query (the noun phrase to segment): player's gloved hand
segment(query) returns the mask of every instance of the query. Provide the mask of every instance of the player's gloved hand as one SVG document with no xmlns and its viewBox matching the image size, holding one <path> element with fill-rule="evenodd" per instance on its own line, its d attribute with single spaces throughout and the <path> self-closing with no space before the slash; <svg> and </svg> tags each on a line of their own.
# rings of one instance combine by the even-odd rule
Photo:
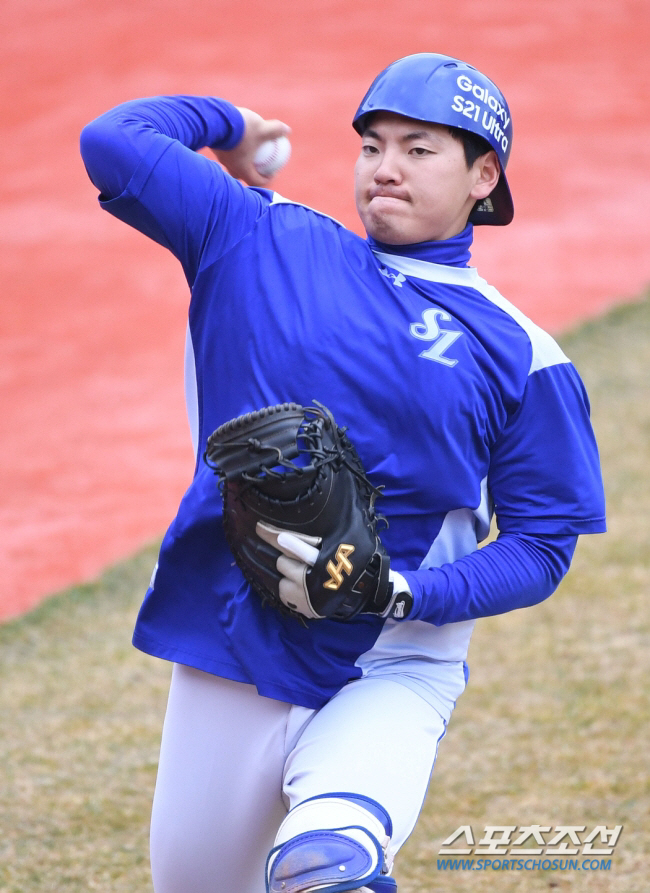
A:
<svg viewBox="0 0 650 893">
<path fill-rule="evenodd" d="M 277 570 L 282 576 L 279 586 L 279 597 L 285 605 L 309 618 L 313 618 L 306 581 L 308 573 L 318 557 L 321 538 L 307 535 L 298 532 L 281 530 L 263 522 L 257 522 L 256 529 L 258 536 L 280 553 L 276 563 Z M 389 573 L 390 590 L 388 600 L 381 611 L 365 613 L 379 613 L 383 618 L 406 619 L 413 605 L 413 598 L 406 581 L 402 575 L 391 569 Z"/>
<path fill-rule="evenodd" d="M 281 136 L 288 136 L 292 129 L 287 124 L 275 119 L 266 120 L 256 113 L 247 108 L 237 107 L 244 119 L 245 129 L 240 141 L 233 149 L 226 150 L 210 147 L 212 151 L 218 160 L 232 176 L 251 186 L 266 186 L 270 179 L 258 172 L 253 162 L 256 152 L 263 143 Z"/>
</svg>

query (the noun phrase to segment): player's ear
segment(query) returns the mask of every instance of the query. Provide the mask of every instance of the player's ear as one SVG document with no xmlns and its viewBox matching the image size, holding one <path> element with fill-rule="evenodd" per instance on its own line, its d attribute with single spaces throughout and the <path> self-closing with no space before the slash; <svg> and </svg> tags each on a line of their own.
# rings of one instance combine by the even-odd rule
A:
<svg viewBox="0 0 650 893">
<path fill-rule="evenodd" d="M 499 180 L 501 169 L 495 152 L 492 150 L 487 153 L 477 158 L 472 167 L 472 171 L 475 178 L 475 182 L 470 195 L 476 200 L 480 200 L 486 198 L 495 188 Z"/>
</svg>

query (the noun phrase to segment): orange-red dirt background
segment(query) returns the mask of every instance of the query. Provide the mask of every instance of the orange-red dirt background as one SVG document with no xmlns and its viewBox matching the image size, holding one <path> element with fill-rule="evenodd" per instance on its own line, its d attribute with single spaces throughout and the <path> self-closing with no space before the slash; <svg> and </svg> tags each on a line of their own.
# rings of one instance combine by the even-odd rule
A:
<svg viewBox="0 0 650 893">
<path fill-rule="evenodd" d="M 372 76 L 396 58 L 412 52 L 437 51 L 459 56 L 487 72 L 504 91 L 512 108 L 515 136 L 509 176 L 516 207 L 515 222 L 505 230 L 478 229 L 474 259 L 481 272 L 536 321 L 555 332 L 636 294 L 650 281 L 650 157 L 650 4 L 645 0 L 309 0 L 219 0 L 136 2 L 132 0 L 4 0 L 0 145 L 2 306 L 1 317 L 2 435 L 0 539 L 0 616 L 6 618 L 30 608 L 49 592 L 89 578 L 164 530 L 192 473 L 193 463 L 183 404 L 182 371 L 187 291 L 179 266 L 164 251 L 100 211 L 78 154 L 78 133 L 85 123 L 116 103 L 136 96 L 177 92 L 216 94 L 288 122 L 293 128 L 293 159 L 275 183 L 281 193 L 319 208 L 358 229 L 351 193 L 351 169 L 358 145 L 350 119 Z"/>
</svg>

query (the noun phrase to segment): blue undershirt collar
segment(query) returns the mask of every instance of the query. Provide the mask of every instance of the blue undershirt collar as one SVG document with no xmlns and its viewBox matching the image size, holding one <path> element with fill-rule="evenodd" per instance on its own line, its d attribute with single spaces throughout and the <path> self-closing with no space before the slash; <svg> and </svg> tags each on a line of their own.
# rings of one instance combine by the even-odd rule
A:
<svg viewBox="0 0 650 893">
<path fill-rule="evenodd" d="M 390 245 L 376 240 L 368 236 L 367 241 L 372 250 L 388 254 L 392 254 L 443 265 L 459 267 L 467 267 L 471 258 L 470 250 L 473 239 L 473 225 L 469 224 L 460 233 L 447 240 L 422 242 L 405 245 Z"/>
</svg>

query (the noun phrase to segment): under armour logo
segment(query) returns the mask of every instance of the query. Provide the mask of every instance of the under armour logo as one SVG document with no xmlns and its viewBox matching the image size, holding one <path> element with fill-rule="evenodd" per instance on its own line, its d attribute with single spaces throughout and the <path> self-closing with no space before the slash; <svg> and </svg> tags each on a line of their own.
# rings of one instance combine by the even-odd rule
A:
<svg viewBox="0 0 650 893">
<path fill-rule="evenodd" d="M 406 600 L 402 599 L 402 600 L 396 602 L 393 609 L 392 614 L 393 619 L 403 619 L 405 616 Z"/>
<path fill-rule="evenodd" d="M 382 266 L 380 269 L 381 274 L 387 278 L 392 279 L 394 287 L 402 288 L 402 283 L 406 281 L 405 276 L 401 273 L 390 273 L 386 267 Z"/>
<path fill-rule="evenodd" d="M 337 565 L 331 560 L 326 564 L 326 569 L 331 578 L 323 584 L 325 588 L 336 591 L 341 585 L 343 581 L 343 573 L 350 575 L 353 569 L 353 564 L 349 561 L 349 557 L 355 548 L 353 545 L 343 543 L 338 546 L 335 556 L 337 560 Z"/>
</svg>

